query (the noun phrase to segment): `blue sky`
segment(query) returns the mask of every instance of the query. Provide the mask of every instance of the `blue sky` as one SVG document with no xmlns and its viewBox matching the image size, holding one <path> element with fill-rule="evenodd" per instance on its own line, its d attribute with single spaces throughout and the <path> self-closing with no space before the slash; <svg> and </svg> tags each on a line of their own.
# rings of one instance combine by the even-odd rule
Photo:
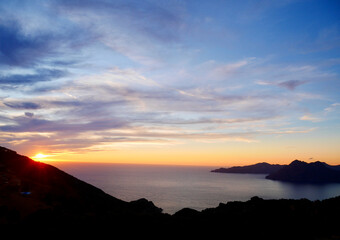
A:
<svg viewBox="0 0 340 240">
<path fill-rule="evenodd" d="M 0 1 L 0 144 L 28 154 L 41 151 L 56 157 L 61 153 L 86 154 L 93 152 L 124 153 L 119 161 L 129 158 L 129 151 L 139 150 L 152 158 L 152 151 L 159 152 L 158 157 L 180 149 L 187 149 L 187 154 L 178 157 L 184 164 L 191 152 L 202 151 L 202 156 L 213 151 L 221 153 L 210 163 L 214 164 L 229 160 L 274 159 L 279 154 L 288 161 L 299 157 L 303 160 L 315 159 L 340 163 L 340 78 L 340 5 L 339 1 L 287 0 L 277 1 L 194 1 L 55 1 Z M 246 156 L 241 152 L 245 149 L 262 149 Z M 222 153 L 229 148 L 236 149 L 231 156 Z M 267 148 L 274 148 L 273 152 L 264 154 Z M 315 146 L 322 146 L 319 152 Z"/>
</svg>

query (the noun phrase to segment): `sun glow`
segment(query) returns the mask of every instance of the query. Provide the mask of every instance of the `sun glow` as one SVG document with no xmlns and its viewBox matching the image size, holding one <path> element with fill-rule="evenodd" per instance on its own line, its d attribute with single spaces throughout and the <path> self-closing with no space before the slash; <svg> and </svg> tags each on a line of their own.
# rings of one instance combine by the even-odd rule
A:
<svg viewBox="0 0 340 240">
<path fill-rule="evenodd" d="M 45 159 L 45 158 L 50 156 L 51 155 L 47 155 L 40 153 L 37 154 L 31 158 L 36 161 L 41 161 Z"/>
</svg>

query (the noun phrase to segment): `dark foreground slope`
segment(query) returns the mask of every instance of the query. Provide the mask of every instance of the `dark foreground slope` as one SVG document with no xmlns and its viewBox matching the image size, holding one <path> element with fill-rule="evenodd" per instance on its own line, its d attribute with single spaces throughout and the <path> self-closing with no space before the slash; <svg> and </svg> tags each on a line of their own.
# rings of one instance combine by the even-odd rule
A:
<svg viewBox="0 0 340 240">
<path fill-rule="evenodd" d="M 253 165 L 243 166 L 237 166 L 229 168 L 221 168 L 213 170 L 211 172 L 230 173 L 241 173 L 260 174 L 269 174 L 277 171 L 287 165 L 271 164 L 269 164 L 264 162 L 262 163 L 258 163 Z"/>
<path fill-rule="evenodd" d="M 183 209 L 173 215 L 164 214 L 150 202 L 144 199 L 133 202 L 125 202 L 109 195 L 97 188 L 73 177 L 52 166 L 36 162 L 13 151 L 0 147 L 0 229 L 2 234 L 10 234 L 11 239 L 15 239 L 18 235 L 25 238 L 32 237 L 57 238 L 74 236 L 78 239 L 83 237 L 127 239 L 133 236 L 140 238 L 190 238 L 201 237 L 231 239 L 340 239 L 340 197 L 321 201 L 297 200 L 265 200 L 255 197 L 246 202 L 229 202 L 225 204 L 221 203 L 218 207 L 204 210 L 200 212 L 190 209 Z"/>
<path fill-rule="evenodd" d="M 321 162 L 306 163 L 306 162 L 295 160 L 290 164 L 282 168 L 277 171 L 270 174 L 266 177 L 267 179 L 298 183 L 324 184 L 329 183 L 340 183 L 340 171 L 338 170 L 338 166 L 331 166 L 325 163 Z"/>
<path fill-rule="evenodd" d="M 38 225 L 46 223 L 52 226 L 56 224 L 66 224 L 116 221 L 120 221 L 125 218 L 133 219 L 142 218 L 148 215 L 156 216 L 161 215 L 161 209 L 157 208 L 150 202 L 144 199 L 128 203 L 111 196 L 99 189 L 76 178 L 50 165 L 34 161 L 27 157 L 19 155 L 15 152 L 5 148 L 0 147 L 0 223 L 14 223 L 33 224 Z"/>
<path fill-rule="evenodd" d="M 340 208 L 340 197 L 330 199 L 322 201 L 310 201 L 305 199 L 297 200 L 264 200 L 254 196 L 252 199 L 246 202 L 229 202 L 225 204 L 221 203 L 218 207 L 204 210 L 200 212 L 190 209 L 184 209 L 174 214 L 173 218 L 176 220 L 176 224 L 189 231 L 193 232 L 197 229 L 202 229 L 201 232 L 208 228 L 212 236 L 222 236 L 228 239 L 236 239 L 240 238 L 249 239 L 340 239 L 340 222 L 339 218 Z"/>
</svg>

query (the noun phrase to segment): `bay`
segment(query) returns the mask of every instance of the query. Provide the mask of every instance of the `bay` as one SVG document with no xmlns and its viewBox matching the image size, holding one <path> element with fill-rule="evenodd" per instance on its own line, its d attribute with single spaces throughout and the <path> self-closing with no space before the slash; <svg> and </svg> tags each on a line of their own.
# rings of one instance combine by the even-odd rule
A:
<svg viewBox="0 0 340 240">
<path fill-rule="evenodd" d="M 220 202 L 225 203 L 229 201 L 246 201 L 255 195 L 265 199 L 297 199 L 306 198 L 310 200 L 320 200 L 340 195 L 340 184 L 313 185 L 309 184 L 294 184 L 275 181 L 265 179 L 266 174 L 235 174 L 217 173 L 209 172 L 215 167 L 189 166 L 140 165 L 128 164 L 94 163 L 53 162 L 51 164 L 72 175 L 101 189 L 107 193 L 117 198 L 127 201 L 133 201 L 141 198 L 145 198 L 151 201 L 158 207 L 162 208 L 165 213 L 172 214 L 186 207 L 198 210 L 202 210 L 208 208 L 217 207 Z"/>
</svg>

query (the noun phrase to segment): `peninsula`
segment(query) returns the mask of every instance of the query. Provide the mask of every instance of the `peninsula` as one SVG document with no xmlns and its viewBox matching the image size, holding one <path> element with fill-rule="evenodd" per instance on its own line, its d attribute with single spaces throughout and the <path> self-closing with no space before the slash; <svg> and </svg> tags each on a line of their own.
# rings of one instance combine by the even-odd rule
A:
<svg viewBox="0 0 340 240">
<path fill-rule="evenodd" d="M 329 165 L 323 162 L 316 161 L 318 162 L 307 163 L 299 160 L 295 160 L 288 165 L 280 165 L 276 164 L 260 163 L 252 165 L 244 166 L 240 166 L 228 168 L 221 168 L 213 170 L 210 172 L 225 173 L 231 173 L 254 174 L 267 174 L 266 179 L 288 182 L 295 183 L 323 184 L 332 183 L 340 183 L 340 165 L 334 166 Z"/>
<path fill-rule="evenodd" d="M 259 174 L 269 174 L 277 171 L 287 165 L 283 165 L 275 164 L 274 165 L 264 162 L 262 163 L 258 163 L 253 165 L 243 166 L 237 166 L 229 168 L 221 168 L 213 170 L 210 172 L 229 173 L 240 173 Z"/>
</svg>

